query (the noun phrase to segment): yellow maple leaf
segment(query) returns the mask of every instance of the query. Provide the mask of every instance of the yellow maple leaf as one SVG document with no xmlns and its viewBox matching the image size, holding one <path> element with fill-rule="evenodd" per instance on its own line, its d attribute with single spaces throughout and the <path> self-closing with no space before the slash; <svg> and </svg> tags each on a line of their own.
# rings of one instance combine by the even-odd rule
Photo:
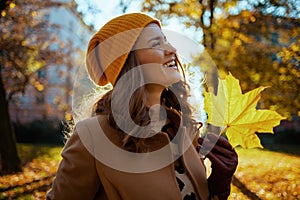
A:
<svg viewBox="0 0 300 200">
<path fill-rule="evenodd" d="M 256 134 L 256 132 L 267 133 L 273 133 L 273 127 L 279 125 L 280 121 L 284 118 L 275 111 L 267 110 L 256 110 L 257 104 L 261 96 L 260 93 L 267 87 L 259 87 L 242 95 L 242 93 L 238 79 L 234 78 L 230 73 L 224 80 L 219 80 L 218 91 L 217 96 L 212 93 L 205 92 L 204 108 L 208 115 L 207 123 L 214 125 L 214 126 L 225 127 L 224 130 L 229 141 L 233 147 L 240 145 L 245 148 L 262 147 L 260 140 Z"/>
</svg>

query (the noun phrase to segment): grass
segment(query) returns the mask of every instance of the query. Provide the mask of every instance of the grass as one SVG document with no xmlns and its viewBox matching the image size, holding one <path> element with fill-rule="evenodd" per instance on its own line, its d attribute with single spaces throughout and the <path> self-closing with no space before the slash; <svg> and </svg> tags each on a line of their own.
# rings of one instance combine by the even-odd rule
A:
<svg viewBox="0 0 300 200">
<path fill-rule="evenodd" d="M 237 152 L 239 156 L 239 164 L 235 176 L 239 180 L 239 185 L 233 181 L 232 190 L 229 199 L 234 200 L 261 199 L 265 200 L 288 199 L 300 199 L 300 156 L 287 153 L 271 151 L 266 149 L 245 149 L 237 148 Z M 4 176 L 0 176 L 0 199 L 45 199 L 46 192 L 50 187 L 60 159 L 61 146 L 18 144 L 18 149 L 23 165 L 23 172 Z M 299 150 L 299 147 L 294 146 L 290 149 Z M 281 149 L 276 147 L 278 151 Z"/>
</svg>

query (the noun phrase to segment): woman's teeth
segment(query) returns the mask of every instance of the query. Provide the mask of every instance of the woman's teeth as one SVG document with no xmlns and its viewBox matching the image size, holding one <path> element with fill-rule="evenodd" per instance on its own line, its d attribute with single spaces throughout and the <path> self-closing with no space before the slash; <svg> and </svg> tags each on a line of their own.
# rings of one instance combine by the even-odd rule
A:
<svg viewBox="0 0 300 200">
<path fill-rule="evenodd" d="M 163 65 L 165 67 L 177 69 L 176 63 L 175 60 L 171 60 L 173 61 L 168 62 Z"/>
</svg>

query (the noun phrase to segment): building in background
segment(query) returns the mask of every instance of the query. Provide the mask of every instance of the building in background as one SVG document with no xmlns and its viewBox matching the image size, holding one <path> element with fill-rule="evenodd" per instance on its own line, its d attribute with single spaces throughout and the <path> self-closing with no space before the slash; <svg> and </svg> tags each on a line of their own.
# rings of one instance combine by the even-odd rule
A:
<svg viewBox="0 0 300 200">
<path fill-rule="evenodd" d="M 24 94 L 15 95 L 10 102 L 10 115 L 13 122 L 24 124 L 38 120 L 64 120 L 66 113 L 71 111 L 72 92 L 74 76 L 78 67 L 83 65 L 84 61 L 84 55 L 89 40 L 94 32 L 93 27 L 86 25 L 83 21 L 81 13 L 77 13 L 77 6 L 74 0 L 59 0 L 66 6 L 54 7 L 42 11 L 45 18 L 50 23 L 59 26 L 57 33 L 57 37 L 60 42 L 58 46 L 53 45 L 53 48 L 58 49 L 58 53 L 64 53 L 67 59 L 71 59 L 73 64 L 67 65 L 52 65 L 37 71 L 35 75 L 38 82 L 34 83 L 28 85 Z M 71 52 L 63 49 L 71 44 L 74 46 Z"/>
</svg>

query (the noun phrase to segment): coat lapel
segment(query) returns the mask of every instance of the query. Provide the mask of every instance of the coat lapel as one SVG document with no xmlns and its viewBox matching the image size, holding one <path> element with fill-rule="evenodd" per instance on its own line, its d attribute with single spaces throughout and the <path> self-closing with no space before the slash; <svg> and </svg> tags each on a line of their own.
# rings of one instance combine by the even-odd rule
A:
<svg viewBox="0 0 300 200">
<path fill-rule="evenodd" d="M 184 153 L 182 154 L 182 158 L 183 164 L 191 181 L 193 184 L 196 191 L 195 191 L 200 199 L 205 200 L 205 199 L 209 199 L 209 194 L 207 182 L 206 171 L 205 167 L 199 155 L 196 151 L 192 143 L 193 140 L 186 134 L 184 132 L 186 131 L 184 127 L 183 129 L 183 134 L 181 134 L 181 146 Z"/>
</svg>

